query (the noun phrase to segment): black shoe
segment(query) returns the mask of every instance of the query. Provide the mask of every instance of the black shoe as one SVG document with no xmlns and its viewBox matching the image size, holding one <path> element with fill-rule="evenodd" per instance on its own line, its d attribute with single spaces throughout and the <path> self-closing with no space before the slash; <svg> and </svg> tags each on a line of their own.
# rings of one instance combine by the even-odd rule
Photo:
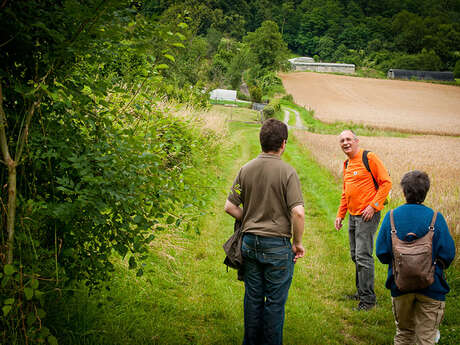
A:
<svg viewBox="0 0 460 345">
<path fill-rule="evenodd" d="M 360 294 L 356 293 L 351 295 L 349 294 L 345 295 L 345 299 L 348 300 L 355 300 L 359 301 L 359 295 Z"/>
<path fill-rule="evenodd" d="M 353 310 L 358 311 L 368 311 L 372 309 L 377 305 L 375 304 L 370 304 L 362 302 L 359 302 L 358 306 L 354 308 L 353 309 Z"/>
</svg>

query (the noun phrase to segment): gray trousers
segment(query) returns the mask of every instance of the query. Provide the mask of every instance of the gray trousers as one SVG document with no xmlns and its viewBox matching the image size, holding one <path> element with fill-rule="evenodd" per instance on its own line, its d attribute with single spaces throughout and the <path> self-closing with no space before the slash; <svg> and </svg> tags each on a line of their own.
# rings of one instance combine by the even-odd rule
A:
<svg viewBox="0 0 460 345">
<path fill-rule="evenodd" d="M 375 235 L 380 219 L 380 212 L 376 212 L 371 220 L 367 221 L 368 222 L 363 221 L 361 216 L 349 215 L 349 238 L 351 259 L 355 263 L 356 273 L 356 286 L 360 301 L 366 304 L 376 304 L 376 298 L 374 290 L 374 265 L 373 250 Z"/>
</svg>

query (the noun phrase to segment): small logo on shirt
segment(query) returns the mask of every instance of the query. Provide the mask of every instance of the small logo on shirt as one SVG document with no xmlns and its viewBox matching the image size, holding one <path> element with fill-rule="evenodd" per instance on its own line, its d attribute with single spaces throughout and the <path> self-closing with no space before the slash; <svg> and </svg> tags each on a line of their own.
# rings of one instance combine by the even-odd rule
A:
<svg viewBox="0 0 460 345">
<path fill-rule="evenodd" d="M 357 175 L 357 171 L 355 171 L 354 170 L 353 175 Z"/>
</svg>

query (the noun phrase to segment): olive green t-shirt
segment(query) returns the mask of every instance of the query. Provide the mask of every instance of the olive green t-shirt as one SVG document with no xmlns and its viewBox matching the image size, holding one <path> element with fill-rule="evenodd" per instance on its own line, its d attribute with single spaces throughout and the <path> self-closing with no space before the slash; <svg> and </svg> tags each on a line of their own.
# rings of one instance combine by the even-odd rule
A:
<svg viewBox="0 0 460 345">
<path fill-rule="evenodd" d="M 243 232 L 251 233 L 264 236 L 279 237 L 291 237 L 291 211 L 293 207 L 303 204 L 300 182 L 297 174 L 294 168 L 281 160 L 279 156 L 265 153 L 261 153 L 258 157 L 245 164 L 240 170 L 233 184 L 228 200 L 236 206 L 243 204 Z"/>
</svg>

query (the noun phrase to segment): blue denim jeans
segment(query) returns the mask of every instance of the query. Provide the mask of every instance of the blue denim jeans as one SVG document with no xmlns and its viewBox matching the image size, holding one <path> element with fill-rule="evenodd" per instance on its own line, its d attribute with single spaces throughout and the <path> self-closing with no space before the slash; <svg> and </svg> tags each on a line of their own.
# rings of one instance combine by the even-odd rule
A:
<svg viewBox="0 0 460 345">
<path fill-rule="evenodd" d="M 350 253 L 352 261 L 355 263 L 356 275 L 356 286 L 359 296 L 360 301 L 370 305 L 376 303 L 376 296 L 374 290 L 374 265 L 373 250 L 375 234 L 380 220 L 380 212 L 376 212 L 373 217 L 373 218 L 366 222 L 362 220 L 361 216 L 349 215 L 349 233 Z"/>
<path fill-rule="evenodd" d="M 250 234 L 244 234 L 242 248 L 245 290 L 244 305 L 244 319 L 245 331 L 243 345 L 260 344 L 282 344 L 283 328 L 285 313 L 285 305 L 293 276 L 294 264 L 294 255 L 289 238 L 273 237 L 266 237 Z"/>
</svg>

